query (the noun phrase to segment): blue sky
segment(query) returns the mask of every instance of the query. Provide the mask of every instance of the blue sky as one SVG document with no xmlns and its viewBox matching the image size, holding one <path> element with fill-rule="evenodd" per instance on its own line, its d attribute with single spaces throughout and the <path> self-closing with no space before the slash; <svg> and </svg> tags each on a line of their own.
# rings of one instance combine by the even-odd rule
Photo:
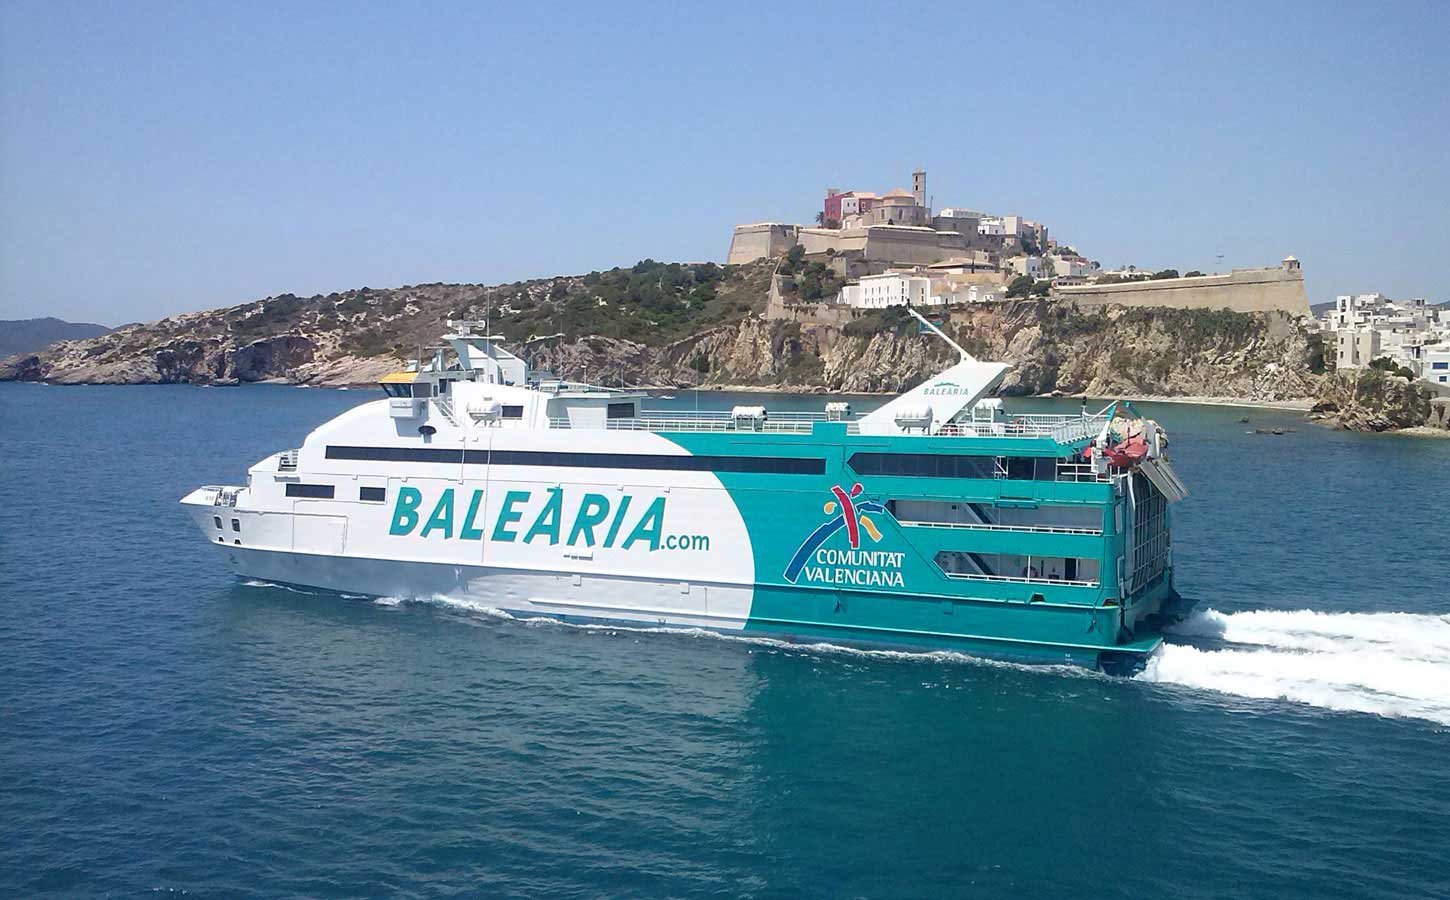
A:
<svg viewBox="0 0 1450 900">
<path fill-rule="evenodd" d="M 876 190 L 908 185 L 911 168 L 925 166 L 935 204 L 1030 216 L 1103 264 L 1206 269 L 1272 263 L 1289 252 L 1303 259 L 1311 303 L 1359 290 L 1450 301 L 1450 52 L 1449 3 L 1125 5 L 1121 4 L 757 5 L 363 4 L 47 3 L 0 0 L 0 319 L 46 315 L 116 324 L 291 292 L 299 294 L 434 281 L 496 282 L 630 264 L 639 259 L 723 259 L 734 222 L 811 219 L 826 185 Z"/>
</svg>

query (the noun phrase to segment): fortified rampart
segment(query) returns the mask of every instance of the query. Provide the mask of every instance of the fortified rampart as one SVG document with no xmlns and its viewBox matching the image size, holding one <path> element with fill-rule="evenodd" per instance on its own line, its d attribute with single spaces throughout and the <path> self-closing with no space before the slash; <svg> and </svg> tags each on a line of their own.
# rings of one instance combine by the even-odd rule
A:
<svg viewBox="0 0 1450 900">
<path fill-rule="evenodd" d="M 800 226 L 782 223 L 758 223 L 735 226 L 726 262 L 730 264 L 743 264 L 784 254 L 797 243 Z"/>
<path fill-rule="evenodd" d="M 779 222 L 735 226 L 726 263 L 741 264 L 783 254 L 798 242 L 807 254 L 857 254 L 869 261 L 905 265 L 926 265 L 965 255 L 972 250 L 1000 250 L 1002 238 L 938 230 L 921 226 L 877 225 L 845 229 L 794 226 Z"/>
<path fill-rule="evenodd" d="M 1074 301 L 1081 305 L 1114 305 L 1187 309 L 1226 309 L 1237 312 L 1265 312 L 1280 311 L 1296 316 L 1309 316 L 1310 312 L 1303 285 L 1302 271 L 1292 258 L 1277 267 L 1237 269 L 1225 274 L 1111 284 L 1094 284 L 1056 288 L 1053 292 L 1055 298 Z"/>
</svg>

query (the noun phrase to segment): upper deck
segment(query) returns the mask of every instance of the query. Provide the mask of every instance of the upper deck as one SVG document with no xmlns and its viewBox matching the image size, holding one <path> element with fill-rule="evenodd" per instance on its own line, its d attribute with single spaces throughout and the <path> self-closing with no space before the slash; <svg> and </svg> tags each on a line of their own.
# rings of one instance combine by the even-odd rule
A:
<svg viewBox="0 0 1450 900">
<path fill-rule="evenodd" d="M 637 416 L 580 424 L 566 417 L 550 417 L 548 427 L 556 429 L 594 429 L 660 432 L 757 432 L 793 434 L 811 434 L 818 423 L 831 422 L 843 424 L 847 435 L 862 434 L 859 420 L 826 412 L 770 412 L 757 407 L 759 415 L 742 415 L 735 411 L 640 410 Z M 1002 416 L 982 415 L 983 410 L 974 409 L 971 416 L 949 422 L 933 432 L 919 431 L 919 436 L 990 438 L 1048 438 L 1058 444 L 1070 445 L 1094 436 L 1103 430 L 1109 420 L 1106 414 L 1023 414 Z"/>
</svg>

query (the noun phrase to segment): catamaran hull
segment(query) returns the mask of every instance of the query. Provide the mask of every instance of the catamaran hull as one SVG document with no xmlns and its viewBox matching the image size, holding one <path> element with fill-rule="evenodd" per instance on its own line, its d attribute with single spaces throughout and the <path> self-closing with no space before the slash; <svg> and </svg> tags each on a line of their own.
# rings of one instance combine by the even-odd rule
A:
<svg viewBox="0 0 1450 900">
<path fill-rule="evenodd" d="M 698 628 L 727 633 L 742 633 L 788 641 L 919 652 L 949 651 L 1010 661 L 1102 667 L 1145 656 L 1158 645 L 1157 637 L 1108 647 L 1089 644 L 1099 627 L 1082 610 L 1022 604 L 976 603 L 896 595 L 888 599 L 912 621 L 936 629 L 867 627 L 850 621 L 850 610 L 880 599 L 869 592 L 822 592 L 809 589 L 663 581 L 634 576 L 605 576 L 512 570 L 485 566 L 364 558 L 230 546 L 221 547 L 233 572 L 243 578 L 364 597 L 437 598 L 524 618 L 544 617 L 572 624 L 612 624 L 637 627 Z M 1051 629 L 1082 634 L 1082 639 L 1054 641 L 1045 637 Z M 775 614 L 750 615 L 757 603 Z M 1012 637 L 1021 634 L 1039 635 L 1034 640 Z M 812 619 L 827 607 L 832 614 Z"/>
</svg>

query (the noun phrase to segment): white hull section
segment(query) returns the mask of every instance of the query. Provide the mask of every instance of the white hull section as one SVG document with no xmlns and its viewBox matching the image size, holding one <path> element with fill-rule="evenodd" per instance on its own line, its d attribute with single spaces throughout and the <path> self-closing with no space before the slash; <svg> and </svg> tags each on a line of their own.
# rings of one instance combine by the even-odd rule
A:
<svg viewBox="0 0 1450 900">
<path fill-rule="evenodd" d="M 742 630 L 749 612 L 752 590 L 731 585 L 676 581 L 664 582 L 639 577 L 587 575 L 578 573 L 525 571 L 480 566 L 362 558 L 269 550 L 228 545 L 222 548 L 234 572 L 243 577 L 360 595 L 424 599 L 442 597 L 523 616 L 729 630 Z"/>
<path fill-rule="evenodd" d="M 204 536 L 227 555 L 233 570 L 246 577 L 362 595 L 413 598 L 443 596 L 516 614 L 731 630 L 741 629 L 750 612 L 755 576 L 751 539 L 728 491 L 711 472 L 661 469 L 621 471 L 518 465 L 504 468 L 429 462 L 402 467 L 390 461 L 323 462 L 300 472 L 281 469 L 275 456 L 253 468 L 248 487 L 199 488 L 181 501 Z M 543 453 L 576 453 L 579 438 L 568 431 L 482 429 L 463 446 Z M 329 440 L 384 447 L 397 445 L 397 435 L 349 432 L 344 439 L 328 437 L 357 418 L 392 431 L 391 419 L 368 415 L 371 404 L 352 410 L 308 438 L 319 457 Z M 687 454 L 669 440 L 650 433 L 602 430 L 599 450 L 675 457 Z M 315 499 L 288 495 L 295 485 L 324 486 L 329 496 Z M 364 491 L 377 491 L 383 502 L 366 502 Z"/>
</svg>

